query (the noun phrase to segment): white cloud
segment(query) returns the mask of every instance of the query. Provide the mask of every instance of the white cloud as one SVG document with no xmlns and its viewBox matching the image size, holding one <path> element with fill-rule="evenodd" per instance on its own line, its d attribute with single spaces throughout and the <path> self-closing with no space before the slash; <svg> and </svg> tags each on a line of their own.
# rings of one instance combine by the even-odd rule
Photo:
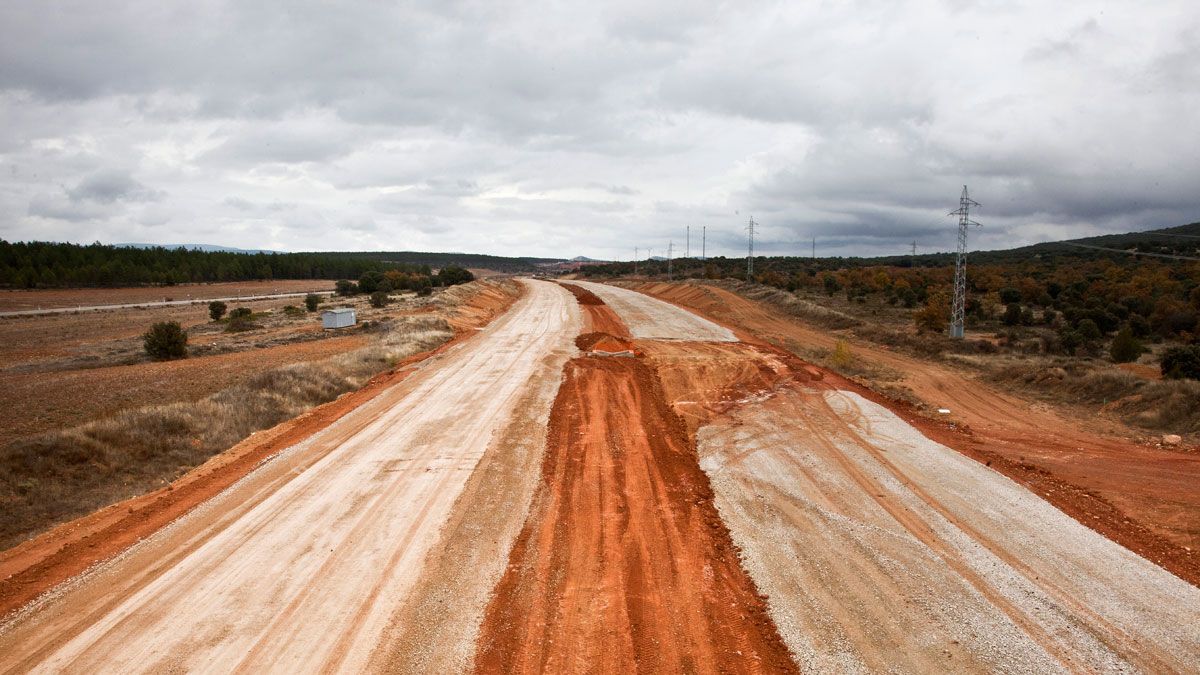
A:
<svg viewBox="0 0 1200 675">
<path fill-rule="evenodd" d="M 804 252 L 815 234 L 822 252 L 850 255 L 899 252 L 915 237 L 926 250 L 953 246 L 950 211 L 964 182 L 984 205 L 979 246 L 1010 246 L 1048 238 L 1178 224 L 1200 219 L 1200 164 L 1199 9 L 1191 2 L 1083 4 L 923 2 L 569 3 L 341 3 L 127 2 L 116 5 L 9 3 L 0 7 L 0 232 L 7 239 L 197 241 L 253 248 L 362 250 L 377 247 L 563 256 L 628 257 L 634 245 L 662 250 L 688 226 L 709 225 L 710 253 L 740 253 L 746 216 L 762 221 L 764 252 Z"/>
</svg>

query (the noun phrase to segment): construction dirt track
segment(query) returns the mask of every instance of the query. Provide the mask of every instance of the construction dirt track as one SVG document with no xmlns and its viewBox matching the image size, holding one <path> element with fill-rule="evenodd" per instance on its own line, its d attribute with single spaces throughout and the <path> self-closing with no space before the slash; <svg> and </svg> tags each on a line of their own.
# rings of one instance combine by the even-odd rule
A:
<svg viewBox="0 0 1200 675">
<path fill-rule="evenodd" d="M 0 672 L 319 671 L 458 672 L 1061 672 L 1100 671 L 1195 672 L 1200 659 L 1200 590 L 1075 520 L 1018 483 L 935 440 L 850 383 L 771 346 L 641 293 L 599 284 L 530 282 L 522 299 L 485 329 L 422 363 L 415 372 L 324 429 L 258 466 L 230 488 L 122 554 L 44 595 L 0 624 Z"/>
</svg>

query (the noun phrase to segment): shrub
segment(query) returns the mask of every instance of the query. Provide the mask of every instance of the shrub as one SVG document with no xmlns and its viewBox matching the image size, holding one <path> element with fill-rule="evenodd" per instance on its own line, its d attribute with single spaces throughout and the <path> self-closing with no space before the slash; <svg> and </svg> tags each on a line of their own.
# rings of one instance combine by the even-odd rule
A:
<svg viewBox="0 0 1200 675">
<path fill-rule="evenodd" d="M 380 290 L 370 294 L 370 304 L 374 307 L 383 307 L 388 304 L 389 300 L 388 292 Z"/>
<path fill-rule="evenodd" d="M 1021 319 L 1021 306 L 1014 302 L 1008 304 L 1002 319 L 1004 324 L 1008 326 L 1015 326 L 1019 324 Z"/>
<path fill-rule="evenodd" d="M 999 298 L 1001 302 L 1007 305 L 1018 303 L 1021 299 L 1021 294 L 1019 290 L 1014 288 L 1009 287 L 999 290 Z"/>
<path fill-rule="evenodd" d="M 1161 356 L 1160 365 L 1162 376 L 1168 379 L 1191 379 L 1200 380 L 1200 344 L 1190 346 L 1177 346 L 1166 349 Z"/>
<path fill-rule="evenodd" d="M 187 357 L 187 335 L 178 322 L 172 321 L 155 323 L 143 336 L 143 342 L 146 353 L 155 359 L 164 360 Z"/>
<path fill-rule="evenodd" d="M 368 271 L 363 273 L 358 281 L 358 288 L 359 292 L 370 294 L 380 290 L 379 285 L 385 278 L 382 273 L 375 271 Z"/>
<path fill-rule="evenodd" d="M 950 311 L 948 300 L 944 294 L 938 294 L 931 297 L 924 308 L 914 313 L 914 320 L 919 332 L 942 332 L 946 330 L 949 322 L 948 315 Z"/>
<path fill-rule="evenodd" d="M 236 332 L 248 330 L 254 327 L 252 320 L 252 311 L 246 307 L 239 307 L 232 310 L 229 314 L 226 331 L 231 332 Z"/>
<path fill-rule="evenodd" d="M 449 286 L 467 283 L 474 280 L 474 275 L 468 270 L 462 267 L 453 265 L 449 265 L 439 270 L 437 276 L 440 284 L 444 286 Z"/>
<path fill-rule="evenodd" d="M 345 279 L 336 281 L 335 286 L 335 292 L 340 296 L 350 296 L 355 295 L 358 291 L 358 286 L 353 282 Z"/>
<path fill-rule="evenodd" d="M 208 304 L 209 315 L 212 321 L 217 322 L 224 316 L 227 307 L 226 303 L 219 301 L 213 301 Z"/>
<path fill-rule="evenodd" d="M 844 340 L 838 340 L 831 356 L 831 360 L 836 367 L 840 368 L 844 368 L 850 365 L 854 360 L 853 354 Z"/>
<path fill-rule="evenodd" d="M 302 309 L 296 306 L 292 305 L 288 305 L 283 308 L 284 314 L 290 317 L 294 317 L 301 316 L 305 313 Z"/>
<path fill-rule="evenodd" d="M 425 296 L 430 296 L 432 293 L 432 286 L 421 286 L 416 290 L 416 295 L 424 297 Z"/>
<path fill-rule="evenodd" d="M 316 312 L 321 301 L 321 298 L 318 294 L 311 294 L 306 295 L 304 301 L 305 306 L 308 312 Z"/>
<path fill-rule="evenodd" d="M 1113 340 L 1110 349 L 1110 356 L 1115 363 L 1126 363 L 1136 361 L 1141 354 L 1143 350 L 1141 343 L 1136 339 L 1130 326 L 1127 323 L 1117 334 Z"/>
</svg>

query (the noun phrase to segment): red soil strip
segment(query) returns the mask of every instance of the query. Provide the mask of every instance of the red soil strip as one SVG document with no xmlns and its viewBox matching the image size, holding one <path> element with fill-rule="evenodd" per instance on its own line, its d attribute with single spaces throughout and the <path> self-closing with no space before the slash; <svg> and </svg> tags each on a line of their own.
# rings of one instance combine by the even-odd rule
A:
<svg viewBox="0 0 1200 675">
<path fill-rule="evenodd" d="M 0 554 L 0 617 L 7 615 L 48 590 L 94 565 L 117 555 L 235 483 L 266 459 L 308 438 L 407 377 L 413 370 L 410 366 L 443 351 L 476 333 L 471 331 L 457 331 L 453 339 L 438 348 L 406 358 L 390 371 L 376 376 L 360 389 L 317 407 L 298 417 L 256 434 L 194 469 L 162 489 L 117 503 L 87 516 L 68 522 Z M 470 315 L 484 324 L 507 309 L 518 296 L 507 296 L 486 289 L 467 303 Z"/>
<path fill-rule="evenodd" d="M 928 418 L 908 402 L 892 399 L 835 373 L 806 364 L 802 368 L 809 374 L 820 370 L 824 385 L 855 392 L 889 409 L 930 438 L 983 463 L 1030 489 L 1070 517 L 1191 583 L 1200 587 L 1200 550 L 1163 536 L 1174 531 L 1192 532 L 1193 541 L 1200 536 L 1200 506 L 1194 486 L 1200 483 L 1200 458 L 1176 452 L 1159 450 L 1104 436 L 1090 435 L 1028 409 L 1019 409 L 981 383 L 896 354 L 872 351 L 855 343 L 869 361 L 877 359 L 945 392 L 972 419 L 1004 422 L 986 429 Z M 756 303 L 721 289 L 691 285 L 643 284 L 637 290 L 690 310 L 732 330 L 743 340 L 799 360 L 773 343 L 791 340 L 812 343 L 815 332 Z M 1177 524 L 1171 531 L 1164 528 L 1163 523 Z"/>
<path fill-rule="evenodd" d="M 560 282 L 560 285 L 575 295 L 581 307 L 584 311 L 587 324 L 586 332 L 602 333 L 617 337 L 630 338 L 631 335 L 624 323 L 614 311 L 597 296 L 590 291 L 577 285 Z"/>
<path fill-rule="evenodd" d="M 795 666 L 751 581 L 740 565 L 737 551 L 713 504 L 713 492 L 683 422 L 670 410 L 655 372 L 638 358 L 581 357 L 570 361 L 552 411 L 542 478 L 531 514 L 510 556 L 510 563 L 485 614 L 475 662 L 477 672 L 593 672 L 602 664 L 610 672 L 796 672 Z"/>
</svg>

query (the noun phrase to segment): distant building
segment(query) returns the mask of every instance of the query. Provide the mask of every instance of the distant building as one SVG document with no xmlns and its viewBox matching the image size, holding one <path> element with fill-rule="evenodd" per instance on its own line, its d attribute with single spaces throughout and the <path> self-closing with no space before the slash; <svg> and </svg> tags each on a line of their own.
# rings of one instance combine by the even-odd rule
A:
<svg viewBox="0 0 1200 675">
<path fill-rule="evenodd" d="M 350 327 L 356 325 L 356 316 L 354 308 L 335 308 L 326 310 L 321 313 L 323 328 L 328 329 L 334 329 Z"/>
</svg>

